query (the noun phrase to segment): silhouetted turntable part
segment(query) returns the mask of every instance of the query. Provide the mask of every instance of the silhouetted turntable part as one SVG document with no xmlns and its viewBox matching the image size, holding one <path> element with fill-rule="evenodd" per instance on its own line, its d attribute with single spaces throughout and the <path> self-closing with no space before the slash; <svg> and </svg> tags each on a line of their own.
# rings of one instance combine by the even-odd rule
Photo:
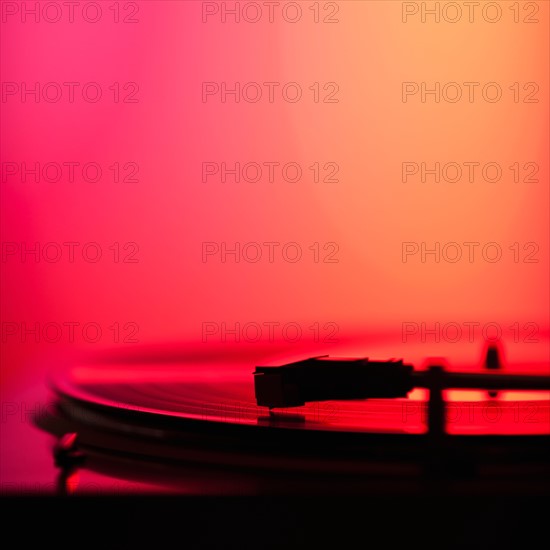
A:
<svg viewBox="0 0 550 550">
<path fill-rule="evenodd" d="M 550 455 L 550 408 L 547 395 L 535 392 L 525 396 L 536 404 L 542 423 L 502 426 L 489 424 L 453 425 L 454 434 L 446 434 L 436 442 L 426 434 L 426 416 L 418 415 L 404 422 L 404 411 L 428 409 L 425 393 L 409 399 L 330 402 L 272 411 L 255 403 L 252 369 L 241 365 L 199 364 L 187 363 L 176 365 L 154 364 L 77 365 L 52 375 L 51 385 L 57 396 L 56 405 L 35 420 L 41 428 L 61 438 L 67 434 L 78 434 L 79 448 L 86 456 L 84 468 L 120 478 L 156 483 L 168 490 L 221 494 L 285 493 L 295 490 L 310 493 L 329 491 L 346 493 L 402 491 L 420 492 L 427 486 L 435 488 L 442 483 L 457 492 L 520 490 L 527 487 L 536 492 L 549 491 Z"/>
<path fill-rule="evenodd" d="M 175 490 L 179 487 L 203 493 L 224 494 L 286 493 L 291 491 L 322 492 L 417 492 L 443 482 L 457 492 L 509 491 L 527 486 L 534 492 L 548 492 L 549 456 L 548 441 L 538 436 L 517 437 L 499 436 L 454 436 L 436 453 L 425 436 L 406 434 L 365 434 L 357 433 L 293 431 L 278 428 L 269 430 L 200 421 L 177 421 L 168 428 L 163 421 L 143 423 L 141 418 L 131 418 L 133 414 L 122 414 L 123 418 L 113 418 L 108 414 L 109 427 L 105 428 L 101 411 L 84 407 L 81 411 L 88 422 L 79 422 L 65 416 L 62 405 L 58 415 L 40 418 L 41 427 L 60 437 L 69 430 L 77 430 L 86 459 L 85 467 L 109 475 L 128 480 L 160 483 Z"/>
<path fill-rule="evenodd" d="M 443 392 L 450 389 L 485 390 L 505 389 L 510 390 L 550 390 L 550 376 L 537 376 L 521 374 L 494 375 L 485 373 L 449 372 L 441 365 L 432 365 L 425 372 L 415 370 L 412 365 L 404 364 L 403 360 L 373 361 L 367 358 L 333 358 L 324 355 L 277 366 L 257 366 L 254 375 L 255 398 L 258 404 L 272 408 L 284 408 L 304 405 L 308 402 L 335 400 L 371 399 L 376 398 L 393 399 L 406 397 L 414 388 L 423 388 L 429 391 L 427 423 L 429 435 L 434 441 L 446 434 L 446 402 Z M 494 348 L 489 347 L 485 363 L 495 368 Z"/>
<path fill-rule="evenodd" d="M 485 357 L 484 364 L 484 368 L 488 370 L 495 370 L 497 371 L 502 369 L 502 361 L 500 352 L 499 347 L 493 345 L 488 347 Z M 491 389 L 487 392 L 490 397 L 495 398 L 498 396 L 498 391 Z"/>
</svg>

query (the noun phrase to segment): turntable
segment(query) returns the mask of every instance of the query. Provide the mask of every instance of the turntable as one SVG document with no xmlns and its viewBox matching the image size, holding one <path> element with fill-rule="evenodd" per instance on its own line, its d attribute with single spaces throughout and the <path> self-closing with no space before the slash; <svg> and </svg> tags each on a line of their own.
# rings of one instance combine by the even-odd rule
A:
<svg viewBox="0 0 550 550">
<path fill-rule="evenodd" d="M 128 493 L 232 495 L 267 494 L 464 494 L 549 494 L 550 484 L 550 376 L 509 373 L 502 365 L 498 348 L 489 346 L 482 370 L 458 372 L 436 359 L 421 370 L 400 360 L 374 361 L 364 358 L 306 357 L 297 361 L 267 366 L 222 354 L 183 361 L 146 360 L 126 362 L 71 365 L 57 369 L 49 378 L 56 399 L 34 416 L 36 425 L 56 438 L 52 453 L 58 472 L 55 491 L 62 494 L 87 494 L 99 486 L 81 483 L 79 475 L 90 471 L 117 482 L 104 491 Z"/>
</svg>

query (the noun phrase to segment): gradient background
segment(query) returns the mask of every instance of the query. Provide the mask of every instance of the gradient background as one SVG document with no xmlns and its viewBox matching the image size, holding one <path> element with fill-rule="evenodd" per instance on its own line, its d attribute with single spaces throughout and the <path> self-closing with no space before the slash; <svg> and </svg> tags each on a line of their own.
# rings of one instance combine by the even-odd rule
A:
<svg viewBox="0 0 550 550">
<path fill-rule="evenodd" d="M 479 328 L 472 342 L 465 333 L 456 343 L 415 336 L 403 342 L 402 323 L 499 323 L 508 359 L 520 369 L 522 360 L 547 366 L 549 318 L 549 140 L 549 1 L 520 2 L 520 22 L 515 22 L 510 2 L 500 1 L 502 19 L 494 24 L 484 20 L 479 7 L 472 23 L 465 13 L 458 23 L 422 21 L 419 13 L 402 22 L 403 2 L 390 0 L 319 2 L 321 18 L 338 6 L 337 23 L 314 23 L 311 1 L 299 2 L 304 14 L 297 23 L 286 23 L 277 7 L 271 24 L 266 8 L 259 23 L 221 21 L 221 12 L 203 21 L 203 1 L 118 2 L 122 19 L 137 7 L 136 23 L 113 22 L 112 2 L 99 2 L 103 13 L 98 23 L 85 22 L 77 5 L 73 24 L 64 10 L 61 21 L 53 23 L 7 14 L 4 2 L 0 42 L 1 82 L 99 82 L 104 96 L 96 103 L 85 102 L 78 89 L 73 104 L 66 93 L 58 103 L 21 101 L 21 94 L 4 98 L 1 105 L 1 230 L 3 243 L 98 242 L 104 254 L 97 264 L 64 256 L 57 264 L 16 256 L 2 258 L 1 322 L 27 323 L 98 322 L 104 333 L 98 344 L 86 343 L 77 329 L 74 343 L 65 332 L 57 344 L 7 335 L 1 343 L 2 400 L 20 400 L 28 383 L 41 382 L 47 365 L 106 350 L 132 354 L 140 346 L 174 345 L 233 346 L 218 336 L 203 342 L 203 323 L 297 322 L 304 334 L 295 347 L 276 333 L 275 342 L 240 342 L 240 347 L 261 346 L 266 355 L 288 352 L 351 353 L 420 360 L 433 354 L 470 364 L 478 362 L 484 342 Z M 274 103 L 221 102 L 219 95 L 202 102 L 201 87 L 203 82 L 299 82 L 305 94 L 299 103 L 284 102 L 277 91 Z M 299 242 L 305 255 L 297 264 L 284 261 L 221 262 L 219 255 L 202 262 L 202 242 Z M 202 162 L 252 162 L 298 162 L 304 171 L 301 181 L 220 182 L 219 177 L 201 181 Z M 405 82 L 499 82 L 504 94 L 498 103 L 483 102 L 478 88 L 475 102 L 421 102 L 418 95 L 403 103 L 400 86 Z M 418 175 L 402 182 L 402 163 L 497 162 L 504 168 L 501 181 L 420 182 Z M 478 251 L 474 262 L 421 261 L 419 254 L 403 263 L 402 242 L 498 242 L 504 254 L 498 263 L 485 262 Z M 68 181 L 68 171 L 57 183 L 26 181 L 6 173 L 4 163 L 67 162 L 98 162 L 104 170 L 100 182 Z M 315 103 L 308 88 L 315 82 L 339 84 L 338 103 Z M 139 164 L 138 182 L 114 183 L 108 167 L 115 162 Z M 509 87 L 515 82 L 539 84 L 538 103 L 515 103 Z M 136 103 L 115 103 L 108 88 L 115 82 L 139 84 Z M 308 165 L 337 162 L 337 183 L 313 183 Z M 313 243 L 338 243 L 337 263 L 314 262 L 308 247 Z M 137 323 L 139 344 L 113 342 L 112 323 Z M 509 166 L 516 162 L 538 164 L 537 182 L 514 182 Z M 514 262 L 510 244 L 536 242 L 538 263 Z M 112 243 L 138 243 L 137 263 L 113 262 Z M 314 323 L 337 325 L 337 343 L 316 342 L 309 327 Z M 536 5 L 538 23 L 522 22 Z M 2 442 L 2 455 L 9 455 L 9 438 Z M 527 322 L 537 329 L 528 342 Z M 519 337 L 508 327 L 519 322 Z"/>
</svg>

